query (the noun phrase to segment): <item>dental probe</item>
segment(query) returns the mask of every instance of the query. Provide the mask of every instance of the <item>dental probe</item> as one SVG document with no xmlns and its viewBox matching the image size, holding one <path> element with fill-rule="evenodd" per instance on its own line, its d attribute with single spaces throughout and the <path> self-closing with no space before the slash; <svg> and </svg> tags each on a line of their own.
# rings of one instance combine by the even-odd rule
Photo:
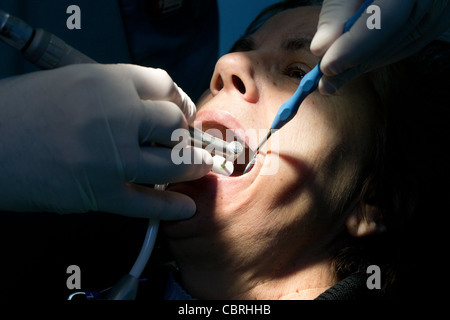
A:
<svg viewBox="0 0 450 320">
<path fill-rule="evenodd" d="M 261 147 L 265 144 L 272 134 L 275 131 L 280 129 L 294 117 L 298 111 L 301 104 L 306 97 L 316 89 L 323 74 L 320 68 L 320 61 L 313 69 L 304 76 L 299 85 L 299 86 L 293 96 L 281 105 L 273 121 L 270 129 L 268 133 L 258 146 L 255 151 L 250 162 L 249 162 L 244 171 L 244 175 L 252 168 L 256 161 L 256 157 Z M 347 21 L 344 27 L 343 33 L 347 33 L 354 24 L 374 0 L 366 0 L 356 13 Z"/>
</svg>

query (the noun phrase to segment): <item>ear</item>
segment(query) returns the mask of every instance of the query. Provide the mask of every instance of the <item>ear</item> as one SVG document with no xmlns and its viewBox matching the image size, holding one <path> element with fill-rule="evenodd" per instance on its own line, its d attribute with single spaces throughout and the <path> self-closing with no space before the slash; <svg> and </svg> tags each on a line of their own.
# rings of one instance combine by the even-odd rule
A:
<svg viewBox="0 0 450 320">
<path fill-rule="evenodd" d="M 384 224 L 381 212 L 378 207 L 371 205 L 367 204 L 363 204 L 363 206 L 355 209 L 347 218 L 346 223 L 347 230 L 351 236 L 356 237 L 362 237 L 378 233 L 383 233 L 386 229 L 385 224 Z"/>
</svg>

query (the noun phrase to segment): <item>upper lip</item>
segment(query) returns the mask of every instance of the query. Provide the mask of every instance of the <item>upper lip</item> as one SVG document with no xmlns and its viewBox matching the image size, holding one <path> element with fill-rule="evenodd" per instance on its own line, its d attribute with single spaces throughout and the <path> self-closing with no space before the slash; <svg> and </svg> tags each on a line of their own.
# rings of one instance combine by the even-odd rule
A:
<svg viewBox="0 0 450 320">
<path fill-rule="evenodd" d="M 231 130 L 241 143 L 244 142 L 244 152 L 234 161 L 235 167 L 235 173 L 243 173 L 244 170 L 249 162 L 254 150 L 252 147 L 256 145 L 256 141 L 254 141 L 255 135 L 247 134 L 245 129 L 237 119 L 229 112 L 220 110 L 205 110 L 198 113 L 193 126 L 204 131 L 213 128 L 222 129 L 222 136 L 221 138 L 225 140 L 230 136 L 223 131 Z"/>
<path fill-rule="evenodd" d="M 236 118 L 230 113 L 226 111 L 214 110 L 206 110 L 198 112 L 196 118 L 194 122 L 194 127 L 205 131 L 204 124 L 212 127 L 216 124 L 230 130 L 242 141 L 252 150 L 256 147 L 256 141 L 254 141 L 253 135 L 247 135 L 246 130 Z M 225 141 L 225 136 L 223 138 Z"/>
</svg>

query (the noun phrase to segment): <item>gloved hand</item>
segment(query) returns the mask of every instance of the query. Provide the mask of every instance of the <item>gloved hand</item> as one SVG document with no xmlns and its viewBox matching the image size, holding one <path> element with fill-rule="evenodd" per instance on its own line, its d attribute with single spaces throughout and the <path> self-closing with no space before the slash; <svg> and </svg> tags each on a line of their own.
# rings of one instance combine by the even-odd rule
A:
<svg viewBox="0 0 450 320">
<path fill-rule="evenodd" d="M 202 164 L 176 165 L 171 161 L 171 149 L 158 145 L 173 146 L 178 142 L 171 141 L 171 133 L 178 128 L 188 128 L 188 121 L 193 121 L 196 111 L 195 106 L 187 95 L 176 86 L 165 71 L 131 65 L 111 65 L 90 64 L 70 66 L 49 71 L 41 71 L 0 81 L 0 210 L 19 211 L 40 211 L 66 213 L 78 213 L 90 211 L 101 211 L 139 217 L 147 217 L 167 220 L 188 218 L 195 213 L 196 207 L 193 200 L 184 195 L 168 191 L 157 191 L 141 184 L 159 184 L 197 179 L 209 172 L 212 166 L 212 159 L 209 153 L 199 148 L 192 149 L 196 158 L 201 159 Z"/>
<path fill-rule="evenodd" d="M 345 23 L 358 9 L 362 5 L 362 0 L 324 0 L 320 16 L 318 30 L 313 39 L 311 46 L 312 53 L 318 56 L 323 56 L 321 63 L 321 69 L 324 74 L 319 84 L 319 91 L 324 94 L 331 94 L 352 78 L 371 70 L 400 60 L 415 53 L 437 38 L 450 27 L 450 1 L 434 0 L 375 0 L 372 4 L 380 7 L 381 29 L 368 29 L 367 20 L 371 13 L 363 15 L 346 34 L 342 34 Z"/>
</svg>

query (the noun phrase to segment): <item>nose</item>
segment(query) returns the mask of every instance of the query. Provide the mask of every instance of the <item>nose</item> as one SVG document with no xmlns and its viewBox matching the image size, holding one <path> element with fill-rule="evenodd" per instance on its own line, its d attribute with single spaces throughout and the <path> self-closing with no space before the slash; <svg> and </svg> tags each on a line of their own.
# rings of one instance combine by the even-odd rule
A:
<svg viewBox="0 0 450 320">
<path fill-rule="evenodd" d="M 247 53 L 241 52 L 235 52 L 222 56 L 217 62 L 213 76 L 211 80 L 210 89 L 213 97 L 223 90 L 237 93 L 248 102 L 252 103 L 256 103 L 259 98 L 258 88 L 255 81 L 255 73 L 254 64 Z"/>
</svg>

